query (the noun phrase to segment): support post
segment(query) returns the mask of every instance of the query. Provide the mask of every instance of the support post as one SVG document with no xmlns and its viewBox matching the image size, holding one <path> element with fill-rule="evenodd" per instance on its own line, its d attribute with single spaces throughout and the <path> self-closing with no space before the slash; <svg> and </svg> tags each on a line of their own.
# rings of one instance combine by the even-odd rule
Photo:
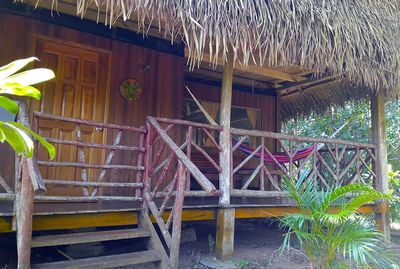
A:
<svg viewBox="0 0 400 269">
<path fill-rule="evenodd" d="M 178 268 L 179 266 L 180 239 L 181 235 L 182 212 L 184 200 L 184 193 L 186 185 L 186 170 L 183 164 L 179 160 L 178 167 L 178 179 L 176 195 L 175 204 L 174 202 L 172 236 L 170 251 L 170 268 Z"/>
<path fill-rule="evenodd" d="M 234 57 L 232 51 L 229 51 L 224 65 L 222 83 L 220 111 L 220 124 L 222 128 L 220 135 L 220 142 L 221 150 L 219 158 L 220 158 L 220 165 L 222 170 L 219 176 L 219 188 L 222 193 L 219 202 L 220 207 L 218 210 L 217 226 L 216 255 L 218 259 L 225 260 L 231 257 L 233 253 L 234 237 L 234 222 L 235 218 L 234 213 L 234 209 L 230 208 L 223 208 L 230 204 L 230 195 L 232 179 L 232 146 L 230 130 L 231 116 L 232 88 Z"/>
<path fill-rule="evenodd" d="M 377 147 L 375 152 L 376 158 L 375 169 L 376 177 L 375 188 L 379 191 L 388 194 L 389 192 L 388 167 L 386 134 L 385 125 L 385 111 L 384 107 L 385 103 L 385 98 L 384 91 L 380 90 L 375 94 L 371 94 L 370 101 L 371 99 L 371 118 L 372 138 Z M 387 241 L 390 241 L 390 231 L 389 208 L 388 201 L 380 201 L 376 209 L 376 225 L 383 233 Z"/>
<path fill-rule="evenodd" d="M 17 243 L 18 265 L 17 269 L 29 269 L 30 267 L 31 246 L 32 230 L 32 219 L 34 199 L 34 192 L 33 187 L 31 181 L 29 177 L 29 174 L 26 157 L 21 157 L 21 163 L 22 171 L 19 196 L 18 202 L 16 210 L 17 234 Z"/>
</svg>

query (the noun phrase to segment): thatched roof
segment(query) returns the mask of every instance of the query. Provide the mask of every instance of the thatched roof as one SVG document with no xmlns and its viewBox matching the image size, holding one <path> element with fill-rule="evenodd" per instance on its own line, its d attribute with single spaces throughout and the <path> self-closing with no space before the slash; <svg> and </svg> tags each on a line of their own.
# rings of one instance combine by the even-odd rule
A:
<svg viewBox="0 0 400 269">
<path fill-rule="evenodd" d="M 369 89 L 352 83 L 336 80 L 334 80 L 329 82 L 291 93 L 281 96 L 281 102 L 282 106 L 281 108 L 282 118 L 283 122 L 293 118 L 298 118 L 302 116 L 307 116 L 313 113 L 322 113 L 333 106 L 344 106 L 349 101 L 358 101 L 363 99 L 373 92 Z"/>
<path fill-rule="evenodd" d="M 157 24 L 166 37 L 174 40 L 177 36 L 182 38 L 189 50 L 189 60 L 191 64 L 200 62 L 205 50 L 216 60 L 221 55 L 224 59 L 228 50 L 232 46 L 237 61 L 246 64 L 250 61 L 267 66 L 282 66 L 299 65 L 311 69 L 331 72 L 357 84 L 367 86 L 375 90 L 383 88 L 388 90 L 398 83 L 400 55 L 400 34 L 400 1 L 395 0 L 228 0 L 74 0 L 40 0 L 44 1 L 52 1 L 54 8 L 59 1 L 76 2 L 77 14 L 83 17 L 88 8 L 95 8 L 107 14 L 106 24 L 113 24 L 120 19 L 125 20 L 129 19 L 137 21 L 143 32 L 151 24 Z"/>
</svg>

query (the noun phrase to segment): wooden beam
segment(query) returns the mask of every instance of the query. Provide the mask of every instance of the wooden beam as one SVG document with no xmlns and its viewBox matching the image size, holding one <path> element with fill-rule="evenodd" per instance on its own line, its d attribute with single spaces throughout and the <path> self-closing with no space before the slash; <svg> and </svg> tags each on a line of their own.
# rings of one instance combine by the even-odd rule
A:
<svg viewBox="0 0 400 269">
<path fill-rule="evenodd" d="M 281 92 L 283 97 L 294 93 L 293 91 L 297 92 L 299 90 L 298 89 L 311 88 L 320 84 L 334 81 L 338 77 L 336 76 L 325 76 L 323 77 L 295 83 L 287 87 L 283 87 L 276 90 L 280 92 Z"/>
<path fill-rule="evenodd" d="M 291 74 L 281 71 L 265 67 L 261 67 L 257 65 L 251 64 L 247 66 L 240 65 L 239 63 L 235 63 L 234 68 L 236 70 L 253 74 L 265 77 L 272 78 L 281 79 L 279 80 L 294 82 L 298 82 L 306 80 L 306 78 L 301 76 Z M 206 53 L 203 53 L 203 57 L 202 62 L 207 63 L 211 65 L 224 66 L 224 60 L 219 57 L 216 63 L 211 60 L 210 54 Z M 189 57 L 189 51 L 185 47 L 185 57 Z"/>
<path fill-rule="evenodd" d="M 371 117 L 372 139 L 376 146 L 376 160 L 374 169 L 376 176 L 375 188 L 379 191 L 388 194 L 389 190 L 388 168 L 387 151 L 386 133 L 385 124 L 385 96 L 383 90 L 379 90 L 376 94 L 371 94 L 370 98 L 371 100 Z M 383 233 L 387 241 L 390 241 L 390 231 L 389 208 L 387 201 L 382 201 L 380 206 L 382 210 L 376 213 L 376 223 L 378 227 Z"/>
<path fill-rule="evenodd" d="M 57 230 L 76 229 L 94 227 L 108 227 L 113 226 L 136 225 L 138 222 L 137 211 L 131 210 L 130 211 L 110 212 L 86 213 L 70 213 L 60 214 L 34 215 L 33 220 L 33 231 Z M 243 207 L 236 206 L 235 211 L 235 219 L 252 218 L 265 218 L 282 217 L 289 213 L 299 213 L 299 209 L 295 207 L 271 205 L 269 206 L 255 207 L 251 205 L 247 205 Z M 211 207 L 210 208 L 194 209 L 184 209 L 182 213 L 182 221 L 193 221 L 216 220 L 217 216 L 215 208 Z M 5 233 L 12 232 L 12 216 L 0 216 L 0 233 Z M 365 205 L 356 211 L 361 214 L 369 214 L 380 211 L 380 208 L 375 209 L 373 205 Z M 162 213 L 165 221 L 169 218 L 170 211 Z M 151 217 L 151 221 L 155 224 L 155 219 Z"/>
</svg>

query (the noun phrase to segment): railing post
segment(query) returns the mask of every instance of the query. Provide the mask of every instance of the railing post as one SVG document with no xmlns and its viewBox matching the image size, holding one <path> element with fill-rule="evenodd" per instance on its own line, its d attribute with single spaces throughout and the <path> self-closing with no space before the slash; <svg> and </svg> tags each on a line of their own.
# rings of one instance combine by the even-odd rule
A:
<svg viewBox="0 0 400 269">
<path fill-rule="evenodd" d="M 151 177 L 149 169 L 150 169 L 150 165 L 152 161 L 152 140 L 151 142 L 152 136 L 152 128 L 151 124 L 147 121 L 146 122 L 146 128 L 145 145 L 144 166 L 145 169 L 143 173 L 143 180 L 142 201 L 142 206 L 143 210 L 148 208 L 145 197 L 146 193 L 150 194 L 151 188 Z"/>
<path fill-rule="evenodd" d="M 371 100 L 371 117 L 372 137 L 373 141 L 376 145 L 376 154 L 375 171 L 376 177 L 375 186 L 377 190 L 387 194 L 389 191 L 388 170 L 387 149 L 385 122 L 385 98 L 384 91 L 380 90 L 375 94 L 371 94 L 370 98 Z M 389 209 L 389 205 L 387 201 L 383 201 L 378 204 L 376 212 L 376 222 L 377 226 L 383 233 L 387 241 L 390 241 L 390 230 Z"/>
<path fill-rule="evenodd" d="M 220 114 L 220 124 L 222 128 L 219 141 L 221 149 L 220 156 L 220 164 L 222 171 L 219 176 L 219 188 L 222 193 L 219 202 L 220 207 L 218 211 L 216 246 L 216 254 L 218 259 L 225 260 L 231 257 L 233 253 L 234 237 L 234 232 L 235 210 L 232 208 L 226 208 L 230 203 L 230 199 L 232 172 L 232 144 L 230 131 L 231 115 L 232 87 L 234 60 L 234 56 L 232 51 L 229 51 L 224 65 L 222 83 Z"/>
<path fill-rule="evenodd" d="M 15 201 L 16 227 L 17 249 L 17 269 L 29 269 L 30 267 L 31 246 L 32 230 L 33 209 L 34 201 L 34 189 L 29 174 L 27 160 L 24 156 L 17 161 L 16 170 L 16 190 L 15 188 L 16 196 Z M 27 107 L 25 103 L 19 102 L 19 112 L 17 116 L 17 121 L 29 128 L 30 127 Z"/>
<path fill-rule="evenodd" d="M 16 210 L 17 234 L 17 242 L 18 264 L 18 269 L 29 269 L 30 267 L 31 246 L 32 230 L 32 219 L 34 199 L 34 193 L 32 184 L 29 175 L 26 158 L 22 156 L 21 161 L 21 167 L 22 171 L 20 187 L 19 194 L 18 192 L 19 199 Z"/>
<path fill-rule="evenodd" d="M 175 203 L 174 204 L 172 228 L 172 234 L 170 252 L 170 268 L 179 268 L 179 255 L 180 245 L 181 229 L 182 213 L 184 198 L 184 194 L 186 182 L 186 170 L 183 164 L 179 160 L 178 167 L 178 182 L 177 186 Z"/>
</svg>

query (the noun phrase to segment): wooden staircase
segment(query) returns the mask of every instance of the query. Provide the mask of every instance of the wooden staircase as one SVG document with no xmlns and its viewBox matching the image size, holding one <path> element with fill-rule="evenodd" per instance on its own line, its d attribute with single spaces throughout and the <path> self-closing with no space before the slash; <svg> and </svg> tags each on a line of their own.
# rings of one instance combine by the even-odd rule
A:
<svg viewBox="0 0 400 269">
<path fill-rule="evenodd" d="M 138 228 L 132 229 L 125 229 L 117 228 L 112 230 L 87 232 L 67 233 L 63 233 L 54 235 L 36 236 L 32 237 L 31 246 L 33 248 L 47 247 L 98 242 L 112 241 L 139 238 L 145 243 L 147 250 L 142 251 L 111 255 L 53 262 L 38 264 L 34 264 L 30 267 L 36 269 L 58 268 L 62 269 L 71 268 L 91 268 L 95 269 L 108 268 L 114 268 L 126 266 L 136 266 L 149 263 L 153 263 L 158 268 L 168 268 L 168 257 L 164 248 L 151 222 L 147 213 L 140 212 Z"/>
</svg>

